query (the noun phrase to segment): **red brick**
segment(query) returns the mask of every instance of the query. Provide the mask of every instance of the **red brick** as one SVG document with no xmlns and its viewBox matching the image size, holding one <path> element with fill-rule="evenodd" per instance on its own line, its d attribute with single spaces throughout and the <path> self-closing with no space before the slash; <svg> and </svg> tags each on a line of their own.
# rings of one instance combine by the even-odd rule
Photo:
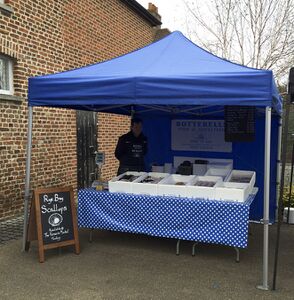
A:
<svg viewBox="0 0 294 300">
<path fill-rule="evenodd" d="M 23 194 L 25 175 L 25 165 L 27 122 L 27 97 L 28 77 L 44 74 L 54 73 L 106 60 L 134 50 L 152 42 L 154 37 L 154 30 L 148 22 L 133 11 L 119 0 L 85 0 L 81 1 L 69 0 L 15 0 L 6 2 L 15 10 L 11 16 L 0 13 L 0 52 L 11 56 L 15 59 L 14 76 L 15 94 L 25 99 L 22 104 L 12 104 L 8 102 L 0 101 L 0 219 L 19 214 L 23 208 Z M 50 108 L 34 108 L 34 125 L 31 174 L 32 181 L 31 188 L 61 185 L 71 185 L 76 189 L 77 185 L 76 122 L 76 114 L 74 110 L 69 110 Z M 117 166 L 113 153 L 118 136 L 128 131 L 129 127 L 129 121 L 127 117 L 102 114 L 98 115 L 98 141 L 99 149 L 106 152 L 106 165 L 103 169 L 103 176 L 108 179 L 115 174 Z"/>
</svg>

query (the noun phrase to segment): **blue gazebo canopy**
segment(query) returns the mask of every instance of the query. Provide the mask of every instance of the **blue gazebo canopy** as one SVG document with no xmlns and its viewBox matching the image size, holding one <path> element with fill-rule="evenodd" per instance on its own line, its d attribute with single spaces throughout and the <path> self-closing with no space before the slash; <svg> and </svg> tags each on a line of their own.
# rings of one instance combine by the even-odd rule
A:
<svg viewBox="0 0 294 300">
<path fill-rule="evenodd" d="M 93 110 L 101 110 L 122 113 L 121 107 L 132 106 L 139 110 L 149 105 L 162 106 L 188 106 L 203 105 L 207 106 L 224 105 L 244 105 L 260 107 L 272 106 L 277 112 L 281 112 L 281 100 L 273 78 L 272 71 L 254 69 L 239 65 L 220 58 L 195 45 L 180 32 L 176 31 L 166 37 L 143 48 L 119 57 L 103 62 L 68 71 L 50 75 L 34 77 L 29 79 L 29 106 L 43 106 Z"/>
</svg>

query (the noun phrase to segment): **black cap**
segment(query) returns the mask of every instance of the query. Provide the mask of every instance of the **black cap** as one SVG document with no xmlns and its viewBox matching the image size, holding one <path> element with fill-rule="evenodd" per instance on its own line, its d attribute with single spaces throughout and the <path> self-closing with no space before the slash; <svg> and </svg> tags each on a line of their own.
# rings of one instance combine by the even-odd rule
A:
<svg viewBox="0 0 294 300">
<path fill-rule="evenodd" d="M 136 122 L 136 124 L 141 123 L 142 123 L 142 119 L 141 119 L 137 117 L 133 117 L 131 120 L 131 125 L 133 126 Z"/>
</svg>

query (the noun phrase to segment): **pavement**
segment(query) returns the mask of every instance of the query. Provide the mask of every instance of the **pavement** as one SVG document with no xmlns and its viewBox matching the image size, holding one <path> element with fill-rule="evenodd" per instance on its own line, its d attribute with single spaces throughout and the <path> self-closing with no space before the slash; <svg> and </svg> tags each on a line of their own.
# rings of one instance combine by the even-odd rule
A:
<svg viewBox="0 0 294 300">
<path fill-rule="evenodd" d="M 14 218 L 3 221 L 0 221 L 0 245 L 6 243 L 11 240 L 19 239 L 22 237 L 23 231 L 23 216 L 22 216 Z"/>
<path fill-rule="evenodd" d="M 177 299 L 251 299 L 294 299 L 293 271 L 294 267 L 294 225 L 283 225 L 281 243 L 278 278 L 276 291 L 263 291 L 256 289 L 256 285 L 261 284 L 262 276 L 262 226 L 258 224 L 253 224 L 248 248 L 241 250 L 240 263 L 235 263 L 235 249 L 221 245 L 203 244 L 198 245 L 195 258 L 191 256 L 192 243 L 186 241 L 181 243 L 180 256 L 175 256 L 176 240 L 96 230 L 93 235 L 93 243 L 88 243 L 88 230 L 80 230 L 81 255 L 75 255 L 71 246 L 61 250 L 53 249 L 45 252 L 45 263 L 39 263 L 37 243 L 33 242 L 29 252 L 21 253 L 21 240 L 11 240 L 0 246 L 0 299 Z M 272 272 L 276 230 L 276 226 L 270 226 L 270 284 L 272 281 Z"/>
</svg>

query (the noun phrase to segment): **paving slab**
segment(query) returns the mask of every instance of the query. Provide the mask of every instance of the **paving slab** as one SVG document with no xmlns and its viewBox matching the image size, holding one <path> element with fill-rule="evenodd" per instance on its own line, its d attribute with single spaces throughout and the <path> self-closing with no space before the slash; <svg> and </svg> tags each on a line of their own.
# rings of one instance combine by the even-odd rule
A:
<svg viewBox="0 0 294 300">
<path fill-rule="evenodd" d="M 176 240 L 166 239 L 105 231 L 95 231 L 93 235 L 93 243 L 88 243 L 88 230 L 80 230 L 81 255 L 74 255 L 72 247 L 64 248 L 60 252 L 56 249 L 46 251 L 45 256 L 46 261 L 42 265 L 38 261 L 37 243 L 33 241 L 30 251 L 26 253 L 21 253 L 21 240 L 10 241 L 0 246 L 0 299 L 176 299 L 294 299 L 294 286 L 293 281 L 294 259 L 293 253 L 294 245 L 294 226 L 284 224 L 282 231 L 279 272 L 277 285 L 278 291 L 261 291 L 254 287 L 262 281 L 262 225 L 254 224 L 247 249 L 241 250 L 240 263 L 235 263 L 235 253 L 234 248 L 218 245 L 201 244 L 197 246 L 195 256 L 191 257 L 192 243 L 185 241 L 181 243 L 180 256 L 175 256 Z M 272 271 L 276 226 L 270 226 L 270 278 L 272 281 Z"/>
</svg>

